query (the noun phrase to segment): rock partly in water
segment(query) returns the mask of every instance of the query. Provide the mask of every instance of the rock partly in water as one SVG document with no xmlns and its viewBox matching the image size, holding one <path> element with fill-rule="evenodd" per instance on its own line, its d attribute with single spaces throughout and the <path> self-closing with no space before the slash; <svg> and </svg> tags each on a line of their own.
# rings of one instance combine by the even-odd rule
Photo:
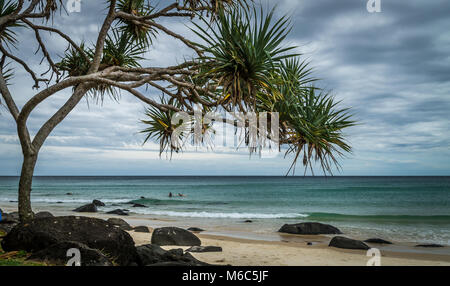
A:
<svg viewBox="0 0 450 286">
<path fill-rule="evenodd" d="M 194 232 L 201 232 L 206 230 L 196 227 L 191 227 L 186 230 L 188 230 Z"/>
<path fill-rule="evenodd" d="M 303 222 L 305 223 L 291 224 L 286 224 L 281 227 L 278 232 L 293 234 L 307 235 L 330 234 L 342 234 L 342 232 L 337 228 L 331 225 L 314 222 Z"/>
<path fill-rule="evenodd" d="M 150 233 L 150 231 L 148 227 L 146 226 L 137 226 L 132 229 L 136 232 L 146 233 Z"/>
<path fill-rule="evenodd" d="M 368 243 L 377 244 L 392 244 L 392 242 L 378 238 L 371 238 L 364 241 L 364 242 Z"/>
<path fill-rule="evenodd" d="M 97 200 L 93 200 L 93 202 L 92 202 L 95 206 L 100 207 L 106 206 L 105 203 L 101 202 L 103 201 Z"/>
<path fill-rule="evenodd" d="M 159 265 L 172 266 L 205 266 L 209 264 L 200 261 L 196 259 L 188 253 L 183 253 L 183 249 L 173 249 L 169 251 L 164 250 L 160 246 L 152 244 L 149 244 L 136 247 L 139 259 L 138 260 L 138 264 L 141 265 L 155 266 Z"/>
<path fill-rule="evenodd" d="M 122 229 L 123 230 L 129 231 L 133 229 L 125 220 L 118 218 L 110 218 L 106 221 L 109 223 Z"/>
<path fill-rule="evenodd" d="M 148 207 L 142 204 L 135 203 L 132 207 L 137 208 L 145 208 Z"/>
<path fill-rule="evenodd" d="M 433 248 L 437 248 L 444 247 L 443 245 L 437 244 L 419 244 L 417 245 L 416 246 L 416 247 L 420 247 Z"/>
<path fill-rule="evenodd" d="M 333 237 L 329 244 L 330 247 L 333 247 L 347 249 L 360 249 L 367 250 L 371 248 L 368 245 L 361 241 L 348 238 L 340 236 L 336 236 L 334 237 Z"/>
<path fill-rule="evenodd" d="M 93 249 L 84 244 L 78 242 L 72 241 L 64 241 L 52 245 L 42 250 L 36 252 L 31 255 L 28 259 L 29 260 L 46 262 L 52 265 L 57 265 L 64 266 L 67 262 L 71 258 L 67 256 L 68 250 L 73 248 L 80 250 L 80 266 L 113 266 L 113 263 L 102 253 L 98 249 Z"/>
<path fill-rule="evenodd" d="M 164 227 L 162 228 L 156 228 L 153 232 L 151 240 L 151 243 L 154 244 L 163 246 L 167 245 L 188 246 L 200 246 L 201 242 L 199 238 L 189 231 L 180 228 L 174 227 Z"/>
<path fill-rule="evenodd" d="M 114 214 L 122 216 L 127 216 L 129 215 L 127 210 L 121 209 L 117 209 L 112 211 L 107 212 L 107 214 Z"/>
<path fill-rule="evenodd" d="M 245 220 L 244 223 L 252 223 L 254 221 L 250 220 Z"/>
<path fill-rule="evenodd" d="M 45 218 L 34 220 L 28 223 L 23 224 L 19 224 L 11 230 L 2 242 L 2 247 L 6 251 L 24 250 L 28 252 L 36 252 L 44 249 L 54 244 L 66 241 L 73 241 L 85 244 L 90 248 L 97 249 L 101 251 L 119 265 L 129 265 L 135 262 L 137 258 L 136 250 L 132 237 L 126 232 L 101 219 L 85 217 L 63 216 L 64 217 Z"/>
<path fill-rule="evenodd" d="M 97 212 L 97 206 L 95 204 L 91 203 L 80 207 L 73 210 L 75 212 L 89 212 L 93 213 Z"/>
<path fill-rule="evenodd" d="M 71 196 L 74 194 L 69 192 L 67 193 L 65 194 Z"/>
<path fill-rule="evenodd" d="M 218 246 L 193 246 L 186 250 L 186 252 L 196 252 L 200 253 L 207 252 L 222 252 L 222 247 Z"/>
<path fill-rule="evenodd" d="M 43 218 L 54 217 L 54 215 L 47 211 L 41 211 L 43 212 L 39 212 L 35 214 L 34 218 L 37 219 Z"/>
</svg>

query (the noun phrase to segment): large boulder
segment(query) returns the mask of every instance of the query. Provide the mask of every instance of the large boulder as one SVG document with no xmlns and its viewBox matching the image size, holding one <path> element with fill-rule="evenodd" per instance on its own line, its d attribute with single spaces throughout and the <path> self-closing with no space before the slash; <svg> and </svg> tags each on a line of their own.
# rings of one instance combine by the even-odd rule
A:
<svg viewBox="0 0 450 286">
<path fill-rule="evenodd" d="M 291 224 L 286 224 L 281 227 L 278 232 L 293 234 L 307 235 L 330 234 L 342 234 L 342 232 L 337 228 L 331 225 L 314 222 L 303 222 L 305 223 Z"/>
<path fill-rule="evenodd" d="M 143 266 L 146 265 L 155 266 L 160 264 L 170 266 L 168 265 L 179 266 L 204 266 L 209 265 L 196 259 L 188 253 L 183 253 L 183 249 L 174 249 L 167 251 L 163 249 L 159 246 L 151 244 L 146 245 L 136 247 L 138 255 L 138 264 Z"/>
<path fill-rule="evenodd" d="M 92 202 L 95 206 L 100 207 L 106 206 L 105 203 L 101 202 L 103 201 L 98 200 L 94 199 L 96 200 L 92 200 L 94 201 Z"/>
<path fill-rule="evenodd" d="M 174 227 L 163 227 L 161 228 L 156 228 L 153 232 L 151 240 L 151 243 L 154 244 L 163 246 L 167 245 L 188 246 L 200 246 L 201 242 L 199 238 L 189 231 L 180 228 Z"/>
<path fill-rule="evenodd" d="M 54 244 L 66 241 L 73 241 L 85 244 L 90 248 L 97 249 L 109 257 L 119 265 L 128 265 L 136 261 L 137 255 L 133 240 L 129 234 L 104 220 L 86 217 L 65 216 L 63 217 L 45 218 L 34 220 L 28 223 L 22 223 L 13 228 L 2 241 L 2 246 L 5 251 L 24 250 L 30 252 L 36 252 L 44 249 Z"/>
<path fill-rule="evenodd" d="M 54 217 L 54 215 L 49 212 L 45 211 L 41 211 L 43 212 L 39 212 L 35 214 L 34 218 L 37 219 L 41 218 Z"/>
<path fill-rule="evenodd" d="M 122 229 L 123 230 L 129 231 L 133 229 L 125 220 L 118 218 L 110 218 L 106 221 L 109 223 Z"/>
<path fill-rule="evenodd" d="M 364 241 L 364 242 L 368 243 L 377 244 L 392 244 L 392 242 L 382 239 L 378 238 L 371 238 Z"/>
<path fill-rule="evenodd" d="M 129 215 L 127 210 L 119 209 L 118 209 L 111 211 L 107 212 L 107 214 L 114 214 L 122 216 L 127 216 Z"/>
<path fill-rule="evenodd" d="M 27 260 L 32 260 L 46 262 L 53 265 L 66 265 L 71 257 L 67 257 L 67 250 L 74 248 L 80 250 L 80 262 L 81 266 L 113 266 L 113 263 L 102 253 L 99 250 L 90 248 L 86 245 L 78 242 L 70 241 L 64 241 L 52 245 L 42 250 L 36 252 L 31 255 Z"/>
<path fill-rule="evenodd" d="M 348 238 L 340 236 L 336 236 L 334 237 L 333 237 L 329 244 L 330 247 L 333 247 L 347 249 L 360 249 L 367 250 L 371 248 L 368 245 L 361 241 Z"/>
<path fill-rule="evenodd" d="M 97 212 L 97 206 L 95 204 L 91 203 L 77 208 L 72 211 L 77 212 L 89 212 L 93 213 Z"/>
</svg>

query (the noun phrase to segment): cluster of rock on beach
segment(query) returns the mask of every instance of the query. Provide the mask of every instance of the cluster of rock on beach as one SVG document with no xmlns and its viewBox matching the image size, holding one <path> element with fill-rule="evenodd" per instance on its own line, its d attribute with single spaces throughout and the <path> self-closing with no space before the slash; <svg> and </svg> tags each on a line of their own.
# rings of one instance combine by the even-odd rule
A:
<svg viewBox="0 0 450 286">
<path fill-rule="evenodd" d="M 37 212 L 33 221 L 26 223 L 20 223 L 18 213 L 12 213 L 1 213 L 0 230 L 7 235 L 0 237 L 3 250 L 7 252 L 22 250 L 30 253 L 29 260 L 46 262 L 51 265 L 65 265 L 67 261 L 67 250 L 71 248 L 79 248 L 82 258 L 81 265 L 88 266 L 110 266 L 114 265 L 127 266 L 203 266 L 208 264 L 198 260 L 189 253 L 208 252 L 222 252 L 221 246 L 201 246 L 201 240 L 194 234 L 204 229 L 193 227 L 186 230 L 178 227 L 165 227 L 153 229 L 150 243 L 144 245 L 136 246 L 128 231 L 150 233 L 150 229 L 146 226 L 131 227 L 124 219 L 114 217 L 106 220 L 81 216 L 64 216 L 56 217 L 48 212 Z M 391 244 L 391 242 L 378 238 L 373 238 L 363 241 L 356 240 L 343 236 L 341 231 L 333 226 L 316 222 L 304 222 L 296 224 L 285 224 L 277 232 L 298 235 L 334 235 L 329 242 L 330 247 L 367 250 L 372 248 L 368 245 L 381 244 Z M 96 200 L 89 204 L 73 210 L 79 212 L 97 212 L 97 206 L 105 206 L 102 202 Z M 164 250 L 161 246 L 189 246 L 188 250 L 178 249 Z M 127 211 L 120 209 L 108 213 L 119 215 L 128 215 Z M 421 244 L 416 247 L 441 247 L 441 245 L 433 244 Z"/>
</svg>

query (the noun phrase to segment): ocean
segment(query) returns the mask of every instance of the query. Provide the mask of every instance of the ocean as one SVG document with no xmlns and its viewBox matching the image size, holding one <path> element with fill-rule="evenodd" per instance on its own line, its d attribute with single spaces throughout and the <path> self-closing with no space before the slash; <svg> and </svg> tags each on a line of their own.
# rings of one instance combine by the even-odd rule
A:
<svg viewBox="0 0 450 286">
<path fill-rule="evenodd" d="M 97 198 L 108 205 L 99 209 L 100 213 L 119 208 L 129 209 L 132 214 L 145 218 L 169 219 L 178 225 L 182 222 L 215 229 L 225 228 L 242 232 L 248 231 L 254 234 L 275 233 L 283 224 L 307 221 L 314 221 L 331 224 L 341 229 L 346 234 L 362 238 L 377 237 L 404 242 L 437 243 L 450 245 L 450 177 L 35 177 L 33 185 L 32 199 L 33 206 L 40 210 L 69 211 Z M 0 177 L 0 206 L 16 206 L 18 177 Z M 130 202 L 144 204 L 147 208 L 131 208 Z M 185 197 L 167 197 L 170 192 L 176 195 L 181 192 Z M 251 219 L 254 223 L 243 223 Z"/>
</svg>

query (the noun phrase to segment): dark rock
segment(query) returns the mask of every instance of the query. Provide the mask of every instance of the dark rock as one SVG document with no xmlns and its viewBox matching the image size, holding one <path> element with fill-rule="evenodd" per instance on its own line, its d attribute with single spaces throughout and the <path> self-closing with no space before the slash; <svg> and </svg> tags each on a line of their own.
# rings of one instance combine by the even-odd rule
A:
<svg viewBox="0 0 450 286">
<path fill-rule="evenodd" d="M 347 249 L 360 249 L 367 250 L 371 248 L 363 242 L 361 241 L 348 238 L 340 236 L 337 236 L 333 237 L 329 244 L 330 247 L 333 247 Z"/>
<path fill-rule="evenodd" d="M 378 238 L 371 238 L 364 241 L 365 242 L 375 244 L 392 244 L 392 242 L 388 241 Z"/>
<path fill-rule="evenodd" d="M 147 199 L 143 196 L 141 196 L 140 199 Z"/>
<path fill-rule="evenodd" d="M 183 249 L 175 249 L 168 251 L 164 250 L 159 246 L 151 244 L 136 247 L 138 255 L 138 264 L 141 265 L 158 266 L 156 265 L 175 266 L 205 266 L 209 264 L 200 261 L 196 259 L 188 253 L 183 253 Z"/>
<path fill-rule="evenodd" d="M 150 231 L 148 227 L 146 226 L 136 226 L 138 227 L 134 227 L 133 230 L 136 232 L 146 233 L 150 233 Z"/>
<path fill-rule="evenodd" d="M 199 232 L 206 231 L 202 229 L 197 227 L 191 227 L 186 230 L 188 230 L 194 232 Z"/>
<path fill-rule="evenodd" d="M 91 203 L 80 207 L 73 210 L 75 212 L 90 212 L 94 213 L 97 212 L 97 206 L 95 204 Z"/>
<path fill-rule="evenodd" d="M 81 266 L 113 266 L 112 262 L 103 254 L 99 250 L 90 248 L 86 245 L 78 242 L 70 241 L 64 241 L 52 245 L 44 249 L 34 253 L 26 260 L 34 260 L 48 262 L 51 264 L 65 266 L 69 259 L 71 258 L 67 256 L 67 251 L 72 248 L 77 248 L 80 252 Z"/>
<path fill-rule="evenodd" d="M 311 242 L 307 242 L 308 247 L 309 246 L 313 245 L 313 243 Z"/>
<path fill-rule="evenodd" d="M 92 202 L 95 206 L 100 207 L 106 206 L 105 203 L 104 203 L 99 200 L 93 200 L 93 202 Z"/>
<path fill-rule="evenodd" d="M 170 254 L 174 256 L 183 256 L 184 252 L 183 249 L 179 248 L 177 249 L 171 249 L 167 251 Z"/>
<path fill-rule="evenodd" d="M 252 223 L 254 221 L 250 220 L 245 220 L 244 223 Z"/>
<path fill-rule="evenodd" d="M 166 245 L 191 246 L 200 246 L 201 242 L 199 238 L 189 231 L 180 228 L 174 227 L 164 227 L 162 228 L 156 228 L 153 232 L 151 240 L 151 243 L 154 244 L 163 246 Z"/>
<path fill-rule="evenodd" d="M 37 219 L 41 218 L 54 217 L 54 215 L 49 212 L 45 211 L 41 211 L 43 212 L 39 212 L 35 214 L 34 218 Z"/>
<path fill-rule="evenodd" d="M 118 218 L 110 218 L 106 221 L 109 223 L 122 229 L 123 230 L 129 231 L 133 229 L 125 220 Z"/>
<path fill-rule="evenodd" d="M 104 220 L 86 217 L 64 216 L 64 217 L 45 218 L 34 220 L 25 224 L 19 224 L 11 230 L 2 242 L 2 246 L 5 251 L 24 250 L 30 252 L 36 252 L 44 249 L 54 244 L 66 241 L 73 241 L 82 243 L 93 249 L 97 249 L 109 257 L 119 265 L 128 265 L 137 260 L 137 255 L 133 240 L 129 234 Z"/>
<path fill-rule="evenodd" d="M 222 252 L 222 247 L 216 246 L 193 246 L 186 250 L 186 252 L 200 252 L 198 253 L 207 252 Z"/>
<path fill-rule="evenodd" d="M 337 228 L 331 225 L 314 222 L 304 222 L 306 223 L 290 224 L 286 224 L 281 227 L 278 232 L 293 234 L 309 235 L 328 234 L 341 234 L 342 232 Z"/>
<path fill-rule="evenodd" d="M 433 248 L 437 248 L 444 247 L 443 245 L 437 244 L 419 244 L 417 245 L 416 246 L 416 247 L 420 247 Z"/>
<path fill-rule="evenodd" d="M 1 219 L 0 224 L 10 224 L 19 223 L 20 219 L 19 218 L 19 213 L 17 212 L 13 212 L 9 213 L 3 213 L 2 217 L 2 221 Z"/>
<path fill-rule="evenodd" d="M 107 214 L 114 214 L 123 216 L 127 216 L 129 215 L 127 211 L 122 209 L 118 209 L 111 211 L 107 212 Z"/>
<path fill-rule="evenodd" d="M 71 196 L 74 194 L 69 192 L 67 193 L 65 194 Z"/>
<path fill-rule="evenodd" d="M 131 207 L 135 207 L 135 208 L 137 207 L 144 208 L 148 207 L 142 204 L 136 204 L 138 203 L 135 204 Z"/>
<path fill-rule="evenodd" d="M 59 201 L 55 203 L 59 204 L 63 204 L 63 202 L 61 201 Z"/>
<path fill-rule="evenodd" d="M 19 223 L 19 219 L 18 214 L 17 212 L 9 214 L 5 213 L 0 210 L 1 213 L 0 228 L 1 231 L 7 234 L 8 233 Z"/>
</svg>

